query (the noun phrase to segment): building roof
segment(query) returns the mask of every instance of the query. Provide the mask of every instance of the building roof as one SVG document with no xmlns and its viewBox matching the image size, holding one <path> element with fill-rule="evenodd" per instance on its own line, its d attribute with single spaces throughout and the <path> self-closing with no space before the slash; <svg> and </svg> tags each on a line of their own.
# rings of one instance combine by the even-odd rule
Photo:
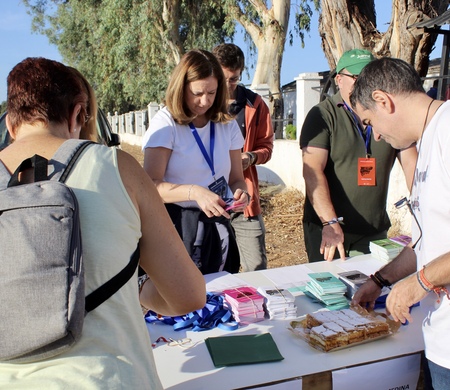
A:
<svg viewBox="0 0 450 390">
<path fill-rule="evenodd" d="M 410 26 L 408 26 L 408 28 L 412 28 L 414 27 L 419 28 L 436 29 L 444 25 L 445 24 L 450 24 L 450 9 L 435 18 L 425 20 L 414 24 Z"/>
</svg>

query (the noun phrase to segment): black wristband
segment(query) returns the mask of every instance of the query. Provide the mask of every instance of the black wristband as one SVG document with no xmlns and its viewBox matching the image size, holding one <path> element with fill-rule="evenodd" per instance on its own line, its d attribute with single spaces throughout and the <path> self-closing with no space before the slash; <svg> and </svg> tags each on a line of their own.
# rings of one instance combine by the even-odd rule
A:
<svg viewBox="0 0 450 390">
<path fill-rule="evenodd" d="M 382 282 L 378 280 L 375 275 L 371 274 L 370 277 L 370 278 L 381 290 L 383 287 Z"/>
<path fill-rule="evenodd" d="M 379 279 L 383 286 L 388 287 L 389 287 L 393 284 L 391 283 L 386 279 L 382 277 L 379 271 L 378 270 L 375 274 L 375 276 Z"/>
<path fill-rule="evenodd" d="M 379 271 L 377 271 L 374 276 L 379 280 L 383 287 L 389 287 L 393 284 L 386 279 L 382 277 Z"/>
</svg>

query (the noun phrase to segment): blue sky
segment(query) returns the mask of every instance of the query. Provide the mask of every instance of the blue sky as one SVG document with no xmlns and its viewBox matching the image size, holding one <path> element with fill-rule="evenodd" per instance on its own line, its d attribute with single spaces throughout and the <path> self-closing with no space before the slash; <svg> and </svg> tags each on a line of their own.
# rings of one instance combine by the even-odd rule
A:
<svg viewBox="0 0 450 390">
<path fill-rule="evenodd" d="M 9 0 L 1 3 L 1 10 L 2 16 L 0 26 L 0 35 L 2 39 L 2 52 L 0 56 L 0 102 L 6 100 L 6 78 L 9 72 L 15 65 L 26 57 L 39 56 L 61 61 L 61 57 L 56 47 L 49 44 L 47 37 L 31 32 L 31 18 L 26 12 L 25 6 L 18 0 Z M 318 15 L 315 13 L 310 34 L 305 37 L 305 48 L 301 48 L 299 38 L 295 39 L 293 46 L 286 45 L 281 74 L 281 85 L 292 82 L 300 73 L 322 71 L 329 69 L 328 64 L 321 49 L 318 31 Z M 387 29 L 387 25 L 390 21 L 392 2 L 385 0 L 375 0 L 377 12 L 377 20 L 378 28 L 382 33 Z M 436 49 L 430 58 L 435 58 L 440 56 L 442 44 L 442 37 L 436 42 Z M 248 85 L 252 78 L 252 72 L 248 78 L 245 74 L 242 81 Z M 245 45 L 239 36 L 235 42 L 243 48 L 245 53 Z"/>
<path fill-rule="evenodd" d="M 1 12 L 0 35 L 2 39 L 0 59 L 0 102 L 6 100 L 6 78 L 11 69 L 19 62 L 28 57 L 33 57 L 40 56 L 55 60 L 61 61 L 62 59 L 55 45 L 50 45 L 46 36 L 41 35 L 31 32 L 31 17 L 26 13 L 26 9 L 20 0 L 8 0 L 1 3 Z"/>
</svg>

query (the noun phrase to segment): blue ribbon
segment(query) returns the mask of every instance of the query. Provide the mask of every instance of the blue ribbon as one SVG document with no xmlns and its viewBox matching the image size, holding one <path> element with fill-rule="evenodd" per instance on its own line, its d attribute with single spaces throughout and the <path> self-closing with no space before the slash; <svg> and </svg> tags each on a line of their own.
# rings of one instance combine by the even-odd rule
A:
<svg viewBox="0 0 450 390">
<path fill-rule="evenodd" d="M 234 319 L 230 310 L 223 306 L 223 296 L 211 293 L 207 293 L 207 301 L 205 307 L 199 310 L 187 314 L 183 316 L 172 317 L 166 316 L 161 316 L 150 310 L 145 316 L 145 321 L 149 323 L 157 322 L 161 322 L 165 324 L 172 325 L 174 330 L 177 331 L 193 327 L 192 330 L 197 332 L 212 329 L 216 327 L 225 330 L 234 330 L 238 328 L 238 323 Z"/>
</svg>

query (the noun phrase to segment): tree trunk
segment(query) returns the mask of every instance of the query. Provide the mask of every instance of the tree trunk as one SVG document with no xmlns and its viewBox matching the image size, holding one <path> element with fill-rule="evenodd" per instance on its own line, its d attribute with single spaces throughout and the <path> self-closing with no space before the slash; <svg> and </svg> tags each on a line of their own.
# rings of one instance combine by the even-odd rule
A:
<svg viewBox="0 0 450 390">
<path fill-rule="evenodd" d="M 159 33 L 162 43 L 162 47 L 167 48 L 171 55 L 174 63 L 178 64 L 184 52 L 179 33 L 180 15 L 180 0 L 155 0 L 148 2 L 148 9 L 149 17 L 153 19 L 154 25 Z"/>
<path fill-rule="evenodd" d="M 447 9 L 447 0 L 393 0 L 391 21 L 389 27 L 385 33 L 380 33 L 376 27 L 376 17 L 374 0 L 321 0 L 322 13 L 319 19 L 319 31 L 322 38 L 322 47 L 331 69 L 335 68 L 337 61 L 344 52 L 356 48 L 363 48 L 369 50 L 377 57 L 387 56 L 401 58 L 414 66 L 421 76 L 425 76 L 428 70 L 429 54 L 436 39 L 436 35 L 427 33 L 423 29 L 407 28 L 410 26 L 427 18 L 436 17 Z"/>
<path fill-rule="evenodd" d="M 234 17 L 244 28 L 251 38 L 257 49 L 258 56 L 254 76 L 252 82 L 252 88 L 262 84 L 267 84 L 270 92 L 271 114 L 274 119 L 283 119 L 281 91 L 280 90 L 280 75 L 283 55 L 289 19 L 291 0 L 272 0 L 272 6 L 269 10 L 264 2 L 259 0 L 252 0 L 251 3 L 259 19 L 259 23 L 251 20 L 236 7 L 230 7 L 233 11 Z M 275 122 L 275 128 L 276 138 L 282 138 L 282 122 Z"/>
<path fill-rule="evenodd" d="M 270 10 L 265 10 L 261 13 L 262 21 L 262 27 L 258 30 L 256 35 L 253 31 L 248 31 L 258 50 L 258 56 L 252 86 L 256 86 L 260 84 L 268 84 L 272 94 L 280 93 L 280 74 L 285 43 L 289 19 L 290 0 L 274 0 Z"/>
</svg>

